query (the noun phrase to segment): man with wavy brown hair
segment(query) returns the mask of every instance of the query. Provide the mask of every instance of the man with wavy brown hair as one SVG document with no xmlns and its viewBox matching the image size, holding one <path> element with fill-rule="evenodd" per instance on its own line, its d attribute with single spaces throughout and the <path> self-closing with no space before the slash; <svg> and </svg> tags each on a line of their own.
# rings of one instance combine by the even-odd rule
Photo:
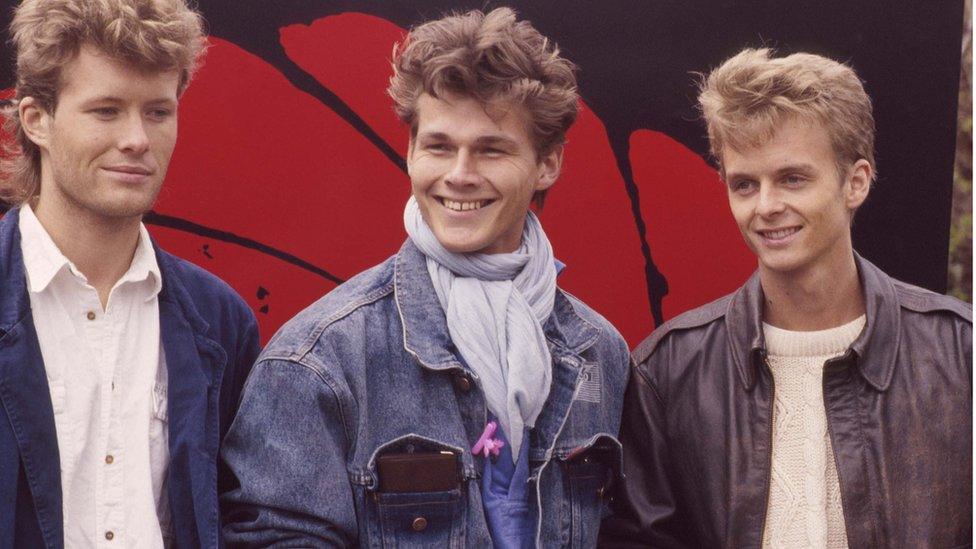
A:
<svg viewBox="0 0 976 549">
<path fill-rule="evenodd" d="M 602 546 L 671 548 L 700 547 L 840 548 L 853 547 L 969 547 L 972 541 L 972 312 L 967 303 L 895 280 L 853 250 L 851 227 L 855 212 L 865 202 L 875 178 L 874 123 L 870 98 L 852 67 L 819 55 L 800 53 L 777 57 L 768 49 L 746 49 L 722 63 L 702 80 L 699 100 L 713 154 L 725 183 L 731 212 L 758 264 L 757 272 L 736 292 L 664 323 L 634 351 L 635 368 L 627 390 L 622 430 L 626 483 L 618 486 L 614 517 L 603 524 Z"/>
<path fill-rule="evenodd" d="M 603 508 L 602 494 L 621 458 L 616 435 L 628 361 L 626 343 L 605 319 L 556 286 L 557 262 L 539 219 L 529 209 L 534 198 L 537 205 L 559 175 L 566 132 L 577 117 L 578 103 L 574 66 L 539 32 L 506 8 L 450 16 L 415 27 L 395 53 L 389 91 L 401 120 L 411 128 L 406 160 L 413 194 L 403 212 L 408 239 L 396 256 L 341 285 L 283 327 L 255 365 L 222 454 L 240 486 L 227 494 L 226 539 L 243 545 L 487 547 L 593 546 Z"/>
<path fill-rule="evenodd" d="M 181 0 L 26 0 L 16 8 L 10 30 L 16 53 L 16 94 L 6 122 L 11 138 L 0 174 L 0 197 L 12 208 L 0 223 L 0 547 L 219 547 L 217 449 L 235 408 L 243 379 L 258 351 L 257 322 L 241 298 L 219 279 L 159 249 L 141 222 L 161 188 L 176 141 L 178 103 L 207 44 L 200 16 Z"/>
</svg>

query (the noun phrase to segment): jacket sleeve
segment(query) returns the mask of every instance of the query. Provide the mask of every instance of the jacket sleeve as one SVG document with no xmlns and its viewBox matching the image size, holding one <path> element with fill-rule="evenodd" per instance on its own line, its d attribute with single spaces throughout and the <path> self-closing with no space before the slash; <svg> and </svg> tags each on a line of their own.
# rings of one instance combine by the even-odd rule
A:
<svg viewBox="0 0 976 549">
<path fill-rule="evenodd" d="M 345 547 L 353 544 L 358 534 L 353 495 L 346 469 L 347 439 L 337 396 L 319 372 L 303 364 L 289 360 L 263 359 L 255 365 L 246 385 L 239 411 L 224 442 L 222 457 L 232 477 L 231 488 L 221 495 L 224 539 L 230 547 Z"/>
<path fill-rule="evenodd" d="M 669 473 L 670 468 L 667 435 L 666 405 L 646 372 L 652 359 L 636 367 L 632 373 L 625 394 L 620 436 L 623 447 L 624 481 L 615 485 L 611 501 L 612 514 L 602 522 L 599 546 L 613 548 L 651 547 L 658 548 L 673 548 L 694 546 L 683 535 L 674 491 Z"/>
</svg>

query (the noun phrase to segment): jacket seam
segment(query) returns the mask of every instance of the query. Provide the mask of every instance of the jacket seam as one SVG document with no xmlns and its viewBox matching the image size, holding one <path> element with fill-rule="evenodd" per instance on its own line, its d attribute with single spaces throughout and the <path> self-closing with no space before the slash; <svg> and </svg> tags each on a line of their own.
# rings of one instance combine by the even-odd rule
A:
<svg viewBox="0 0 976 549">
<path fill-rule="evenodd" d="M 666 409 L 667 403 L 665 399 L 661 395 L 655 385 L 645 373 L 641 369 L 638 365 L 635 369 L 635 373 L 640 377 L 642 382 L 650 388 L 654 396 L 662 406 L 663 409 Z"/>
<path fill-rule="evenodd" d="M 290 360 L 301 361 L 315 346 L 322 336 L 323 332 L 331 326 L 362 307 L 376 302 L 392 293 L 393 289 L 392 281 L 382 286 L 369 292 L 317 322 L 314 328 L 308 335 L 296 351 L 285 357 L 279 355 L 269 354 L 266 358 L 276 357 Z"/>
<path fill-rule="evenodd" d="M 245 385 L 249 385 L 252 379 L 256 379 L 252 372 L 264 363 L 270 363 L 274 361 L 284 362 L 298 366 L 312 373 L 315 377 L 319 378 L 322 382 L 331 392 L 335 399 L 340 421 L 343 428 L 344 441 L 348 450 L 352 437 L 348 429 L 348 425 L 346 419 L 349 415 L 346 411 L 340 393 L 330 380 L 322 368 L 318 368 L 301 360 L 285 357 L 263 357 L 256 362 Z M 274 367 L 270 364 L 266 364 L 265 367 Z M 242 399 L 244 392 L 242 389 Z"/>
<path fill-rule="evenodd" d="M 864 414 L 865 404 L 863 401 L 863 388 L 855 386 L 851 388 L 857 392 L 856 399 L 858 406 L 857 410 L 858 424 L 858 436 L 861 446 L 861 458 L 863 470 L 866 475 L 869 470 L 869 465 L 867 457 L 867 440 L 864 433 L 864 425 L 866 421 Z M 872 506 L 872 516 L 875 526 L 873 534 L 874 542 L 879 547 L 883 546 L 882 542 L 880 518 L 878 514 L 881 510 L 880 503 L 877 498 L 876 491 L 869 488 L 868 491 Z"/>
</svg>

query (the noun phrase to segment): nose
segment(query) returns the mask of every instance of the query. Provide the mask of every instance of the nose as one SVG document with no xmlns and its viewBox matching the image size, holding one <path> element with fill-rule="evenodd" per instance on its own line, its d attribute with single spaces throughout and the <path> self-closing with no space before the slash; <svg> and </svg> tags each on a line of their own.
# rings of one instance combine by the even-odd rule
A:
<svg viewBox="0 0 976 549">
<path fill-rule="evenodd" d="M 765 217 L 770 217 L 782 212 L 784 208 L 784 204 L 778 190 L 773 184 L 763 182 L 760 184 L 758 196 L 757 211 L 758 215 Z"/>
<path fill-rule="evenodd" d="M 479 179 L 476 162 L 471 153 L 465 149 L 460 149 L 454 159 L 453 164 L 445 179 L 447 184 L 459 186 L 474 185 L 478 183 Z"/>
<path fill-rule="evenodd" d="M 135 114 L 124 117 L 120 131 L 118 144 L 118 148 L 124 152 L 128 152 L 136 155 L 140 155 L 146 152 L 149 148 L 149 139 L 142 116 Z"/>
</svg>

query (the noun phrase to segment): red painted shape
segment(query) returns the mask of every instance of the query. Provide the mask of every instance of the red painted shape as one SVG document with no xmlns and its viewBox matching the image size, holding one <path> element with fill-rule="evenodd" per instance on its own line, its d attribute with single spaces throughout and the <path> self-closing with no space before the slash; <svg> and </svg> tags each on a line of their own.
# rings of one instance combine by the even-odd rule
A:
<svg viewBox="0 0 976 549">
<path fill-rule="evenodd" d="M 231 43 L 213 38 L 207 62 L 180 102 L 180 138 L 157 208 L 158 212 L 247 238 L 292 254 L 346 279 L 394 254 L 403 241 L 402 208 L 409 194 L 409 179 L 358 132 L 318 100 L 296 89 L 274 67 Z M 541 216 L 557 257 L 569 265 L 560 277 L 561 286 L 610 319 L 633 347 L 654 328 L 644 275 L 644 261 L 629 198 L 601 121 L 585 106 L 578 122 L 569 133 L 562 176 L 551 191 Z M 754 259 L 742 243 L 727 208 L 724 191 L 714 172 L 694 153 L 662 134 L 640 130 L 631 137 L 631 158 L 654 259 L 671 286 L 663 305 L 666 318 L 715 298 L 737 287 L 754 268 Z M 360 14 L 345 14 L 282 29 L 280 40 L 291 58 L 346 102 L 386 141 L 405 155 L 408 132 L 394 117 L 390 100 L 385 94 L 393 43 L 403 38 L 403 30 L 384 20 Z M 240 292 L 258 316 L 264 342 L 287 320 L 333 288 L 335 284 L 311 272 L 261 252 L 174 229 L 150 227 L 164 248 L 217 274 Z"/>
<path fill-rule="evenodd" d="M 647 227 L 647 238 L 656 265 L 668 280 L 669 292 L 662 303 L 665 319 L 723 296 L 742 284 L 756 268 L 756 259 L 744 243 L 729 210 L 725 187 L 715 171 L 699 156 L 664 134 L 647 130 L 639 130 L 630 136 L 630 157 L 635 178 L 640 189 L 640 204 Z"/>
<path fill-rule="evenodd" d="M 644 275 L 644 264 L 635 223 L 624 183 L 619 171 L 602 123 L 585 104 L 581 115 L 568 134 L 561 177 L 551 189 L 540 217 L 558 258 L 568 265 L 559 278 L 559 285 L 611 320 L 632 347 L 651 331 L 653 325 Z"/>
<path fill-rule="evenodd" d="M 393 148 L 405 156 L 409 135 L 408 130 L 394 114 L 392 99 L 385 93 L 392 73 L 391 64 L 393 44 L 404 40 L 405 31 L 392 23 L 378 17 L 356 13 L 347 13 L 315 20 L 311 25 L 291 25 L 280 29 L 281 43 L 292 60 L 341 98 Z"/>
<path fill-rule="evenodd" d="M 207 62 L 180 102 L 180 138 L 156 211 L 249 238 L 288 252 L 345 279 L 385 259 L 397 250 L 405 235 L 400 213 L 410 190 L 407 176 L 342 119 L 316 99 L 296 89 L 270 65 L 230 43 L 213 39 Z M 258 312 L 263 337 L 267 339 L 281 324 L 335 285 L 326 280 L 273 258 L 211 241 L 211 260 L 200 251 L 204 242 L 199 237 L 168 231 L 159 233 L 162 244 L 218 274 L 238 290 Z M 271 293 L 260 303 L 255 297 L 258 284 Z M 269 313 L 259 312 L 266 303 Z"/>
</svg>

